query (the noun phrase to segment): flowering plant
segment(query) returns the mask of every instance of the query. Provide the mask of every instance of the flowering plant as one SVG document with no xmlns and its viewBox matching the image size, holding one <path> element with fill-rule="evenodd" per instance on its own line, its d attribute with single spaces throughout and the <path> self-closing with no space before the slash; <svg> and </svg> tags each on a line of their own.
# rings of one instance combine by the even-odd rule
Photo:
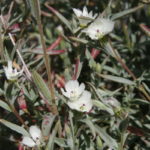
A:
<svg viewBox="0 0 150 150">
<path fill-rule="evenodd" d="M 0 25 L 0 124 L 0 150 L 104 150 L 132 150 L 137 149 L 144 150 L 149 149 L 149 124 L 150 120 L 149 113 L 150 97 L 149 78 L 150 74 L 149 67 L 150 62 L 149 55 L 149 43 L 150 29 L 149 25 L 150 7 L 149 2 L 145 0 L 127 1 L 114 1 L 110 0 L 106 1 L 91 1 L 43 0 L 24 0 L 7 1 L 1 0 Z"/>
</svg>

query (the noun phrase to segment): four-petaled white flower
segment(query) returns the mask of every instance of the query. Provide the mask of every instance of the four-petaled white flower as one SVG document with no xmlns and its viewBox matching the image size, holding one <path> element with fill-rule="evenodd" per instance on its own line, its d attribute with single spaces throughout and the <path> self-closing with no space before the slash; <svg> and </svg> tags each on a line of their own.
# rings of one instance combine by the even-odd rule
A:
<svg viewBox="0 0 150 150">
<path fill-rule="evenodd" d="M 102 37 L 111 32 L 112 32 L 112 31 L 114 28 L 114 22 L 109 19 L 103 18 L 97 18 L 94 22 L 90 24 L 87 28 L 82 31 L 83 32 L 85 32 L 87 36 L 88 35 L 91 39 L 96 40 L 101 39 Z"/>
<path fill-rule="evenodd" d="M 74 101 L 78 99 L 83 92 L 85 88 L 85 85 L 82 83 L 80 86 L 77 80 L 72 80 L 68 81 L 65 85 L 65 92 L 63 88 L 61 88 L 61 90 L 63 94 L 64 95 L 70 99 L 70 101 Z"/>
<path fill-rule="evenodd" d="M 88 14 L 88 11 L 86 7 L 84 5 L 83 11 L 79 10 L 80 9 L 73 8 L 73 10 L 75 14 L 79 20 L 81 26 L 86 26 L 86 25 L 97 17 L 97 14 L 94 14 L 94 16 L 92 11 L 91 10 Z"/>
<path fill-rule="evenodd" d="M 91 93 L 85 90 L 78 100 L 74 101 L 68 101 L 68 103 L 67 103 L 70 108 L 78 111 L 85 112 L 89 112 L 92 108 L 93 104 L 92 103 L 91 97 Z"/>
<path fill-rule="evenodd" d="M 21 71 L 17 71 L 16 67 L 15 69 L 13 69 L 12 62 L 13 61 L 8 61 L 8 66 L 6 67 L 7 66 L 3 66 L 5 74 L 7 78 L 7 79 L 12 81 L 17 80 L 18 77 L 22 75 L 23 71 L 23 68 Z"/>
<path fill-rule="evenodd" d="M 85 85 L 82 83 L 80 86 L 77 80 L 72 80 L 68 81 L 65 85 L 65 87 L 66 93 L 63 88 L 62 90 L 61 88 L 61 90 L 63 94 L 64 95 L 68 98 L 70 99 L 67 101 L 67 105 L 72 109 L 83 112 L 89 112 L 92 108 L 93 104 L 92 103 L 91 97 L 91 93 L 85 90 Z"/>
<path fill-rule="evenodd" d="M 38 127 L 34 125 L 35 126 L 31 126 L 29 129 L 29 132 L 31 137 L 25 136 L 24 135 L 23 139 L 21 143 L 29 147 L 33 147 L 37 145 L 37 146 L 40 145 L 42 139 L 42 135 L 41 131 Z"/>
</svg>

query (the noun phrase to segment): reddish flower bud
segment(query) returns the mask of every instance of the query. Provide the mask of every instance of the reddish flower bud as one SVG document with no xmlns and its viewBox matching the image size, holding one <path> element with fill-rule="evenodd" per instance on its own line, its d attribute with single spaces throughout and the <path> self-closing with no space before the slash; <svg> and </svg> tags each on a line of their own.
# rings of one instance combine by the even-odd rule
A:
<svg viewBox="0 0 150 150">
<path fill-rule="evenodd" d="M 56 84 L 57 88 L 63 88 L 65 84 L 65 81 L 64 77 L 63 77 L 56 75 Z"/>
<path fill-rule="evenodd" d="M 140 24 L 140 28 L 149 36 L 150 36 L 150 28 L 143 24 Z"/>
<path fill-rule="evenodd" d="M 18 150 L 24 150 L 23 146 L 24 145 L 20 144 L 19 143 Z"/>
<path fill-rule="evenodd" d="M 15 23 L 17 24 L 14 24 L 8 28 L 11 30 L 14 30 L 17 31 L 15 30 L 19 31 L 20 29 L 20 28 L 19 24 Z"/>
<path fill-rule="evenodd" d="M 92 48 L 91 55 L 93 58 L 94 60 L 99 54 L 100 52 L 101 51 L 94 48 Z"/>
<path fill-rule="evenodd" d="M 19 107 L 21 110 L 26 110 L 27 108 L 26 102 L 24 98 L 24 96 L 21 96 L 17 99 Z"/>
</svg>

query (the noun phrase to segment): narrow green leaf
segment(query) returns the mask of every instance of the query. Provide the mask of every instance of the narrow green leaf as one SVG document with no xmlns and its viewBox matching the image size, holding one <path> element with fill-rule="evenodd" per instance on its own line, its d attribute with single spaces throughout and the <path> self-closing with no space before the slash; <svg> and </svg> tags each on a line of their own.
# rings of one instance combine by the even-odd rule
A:
<svg viewBox="0 0 150 150">
<path fill-rule="evenodd" d="M 76 149 L 75 148 L 74 139 L 70 128 L 66 123 L 65 126 L 65 130 L 67 137 L 67 144 L 70 148 L 72 150 Z"/>
<path fill-rule="evenodd" d="M 85 44 L 89 43 L 88 42 L 87 40 L 75 37 L 70 37 L 68 38 L 74 41 L 79 42 Z"/>
<path fill-rule="evenodd" d="M 22 127 L 10 122 L 3 119 L 0 119 L 0 122 L 4 125 L 13 130 L 19 133 L 20 134 L 24 135 L 25 136 L 30 136 L 28 132 Z"/>
<path fill-rule="evenodd" d="M 11 110 L 7 103 L 3 102 L 5 101 L 0 100 L 0 107 L 1 107 L 10 112 L 11 112 Z"/>
<path fill-rule="evenodd" d="M 97 74 L 98 76 L 103 78 L 106 79 L 116 82 L 125 84 L 130 85 L 134 85 L 136 84 L 132 81 L 121 77 L 109 75 L 99 74 Z"/>
<path fill-rule="evenodd" d="M 70 146 L 67 145 L 67 143 L 66 139 L 62 138 L 56 138 L 56 136 L 54 142 L 61 147 L 62 147 L 66 148 Z"/>
<path fill-rule="evenodd" d="M 42 132 L 43 136 L 48 136 L 50 133 L 51 128 L 56 117 L 56 115 L 49 114 L 49 115 L 44 116 L 44 118 L 42 122 Z"/>
<path fill-rule="evenodd" d="M 40 4 L 39 0 L 28 0 L 31 10 L 30 8 L 31 12 L 31 13 L 35 18 L 35 19 L 39 20 L 40 18 L 41 11 L 40 10 Z"/>
<path fill-rule="evenodd" d="M 128 126 L 129 122 L 129 118 L 128 117 L 126 118 L 120 123 L 119 128 L 121 132 L 125 132 Z"/>
<path fill-rule="evenodd" d="M 47 86 L 41 76 L 35 71 L 33 71 L 32 76 L 35 83 L 37 87 L 40 91 L 45 97 L 46 98 L 48 99 L 51 104 L 51 97 L 50 92 Z"/>
<path fill-rule="evenodd" d="M 52 7 L 47 4 L 45 6 L 57 16 L 68 28 L 71 32 L 73 32 L 70 24 L 68 20 L 56 10 Z"/>
<path fill-rule="evenodd" d="M 114 114 L 113 110 L 105 105 L 101 102 L 97 100 L 94 100 L 92 101 L 94 105 L 95 106 L 101 109 L 102 110 L 104 110 L 108 112 L 112 115 L 114 115 Z"/>
<path fill-rule="evenodd" d="M 54 143 L 55 137 L 57 133 L 60 122 L 58 121 L 55 126 L 52 132 L 52 133 L 49 138 L 48 143 L 45 150 L 53 150 L 54 148 Z"/>
<path fill-rule="evenodd" d="M 92 121 L 88 118 L 80 121 L 86 123 L 86 124 L 91 130 L 91 134 L 92 132 L 94 139 L 96 137 L 96 133 L 94 125 Z"/>
<path fill-rule="evenodd" d="M 115 58 L 120 55 L 118 53 L 117 50 L 113 49 L 113 48 L 109 42 L 106 42 L 104 45 L 106 51 L 108 55 L 110 55 Z"/>
<path fill-rule="evenodd" d="M 102 150 L 103 146 L 100 136 L 97 136 L 96 141 L 97 146 L 98 150 Z"/>
<path fill-rule="evenodd" d="M 95 129 L 97 133 L 104 141 L 110 148 L 116 149 L 118 146 L 118 145 L 115 139 L 114 139 L 109 135 L 106 133 L 105 129 L 98 127 L 100 126 L 95 125 Z"/>
<path fill-rule="evenodd" d="M 113 20 L 119 19 L 120 18 L 124 16 L 134 12 L 144 7 L 144 4 L 142 4 L 138 6 L 127 10 L 125 10 L 121 12 L 115 14 L 110 18 Z"/>
</svg>

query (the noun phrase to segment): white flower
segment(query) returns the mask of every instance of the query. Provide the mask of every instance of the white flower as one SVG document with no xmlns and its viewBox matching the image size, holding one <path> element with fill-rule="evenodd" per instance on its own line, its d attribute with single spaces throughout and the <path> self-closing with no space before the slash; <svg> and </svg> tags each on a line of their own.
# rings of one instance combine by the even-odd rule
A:
<svg viewBox="0 0 150 150">
<path fill-rule="evenodd" d="M 22 72 L 23 74 L 23 68 L 22 70 L 18 72 L 16 68 L 14 70 L 12 66 L 12 61 L 8 61 L 8 66 L 6 67 L 7 66 L 3 66 L 5 74 L 7 78 L 7 79 L 12 81 L 17 80 L 18 77 L 21 76 Z"/>
<path fill-rule="evenodd" d="M 64 95 L 72 101 L 74 101 L 78 99 L 83 92 L 85 88 L 85 85 L 83 83 L 79 85 L 78 81 L 76 80 L 72 80 L 68 81 L 65 85 L 65 92 L 64 89 L 61 88 L 61 90 L 63 94 Z"/>
<path fill-rule="evenodd" d="M 93 15 L 93 13 L 91 10 L 88 14 L 88 11 L 86 7 L 84 5 L 83 11 L 79 10 L 80 9 L 73 8 L 73 10 L 78 19 L 79 19 L 80 25 L 85 26 L 90 22 L 96 18 L 97 16 L 97 14 Z"/>
<path fill-rule="evenodd" d="M 85 90 L 79 99 L 75 101 L 68 101 L 67 103 L 70 108 L 78 111 L 85 112 L 89 112 L 92 108 L 93 104 L 92 103 L 91 97 L 91 93 Z"/>
<path fill-rule="evenodd" d="M 29 132 L 31 137 L 25 136 L 23 137 L 22 144 L 23 144 L 29 147 L 33 147 L 37 145 L 40 145 L 42 137 L 42 134 L 40 129 L 36 126 L 32 126 L 29 128 Z"/>
<path fill-rule="evenodd" d="M 82 31 L 83 32 L 85 32 L 87 36 L 88 35 L 91 39 L 96 40 L 97 40 L 101 38 L 107 34 L 111 32 L 112 32 L 112 31 L 114 27 L 114 22 L 109 19 L 103 18 L 97 18 L 94 22 L 90 24 L 87 28 Z"/>
<path fill-rule="evenodd" d="M 29 147 L 34 147 L 36 144 L 31 138 L 26 136 L 27 137 L 23 137 L 22 144 L 23 144 Z"/>
</svg>

